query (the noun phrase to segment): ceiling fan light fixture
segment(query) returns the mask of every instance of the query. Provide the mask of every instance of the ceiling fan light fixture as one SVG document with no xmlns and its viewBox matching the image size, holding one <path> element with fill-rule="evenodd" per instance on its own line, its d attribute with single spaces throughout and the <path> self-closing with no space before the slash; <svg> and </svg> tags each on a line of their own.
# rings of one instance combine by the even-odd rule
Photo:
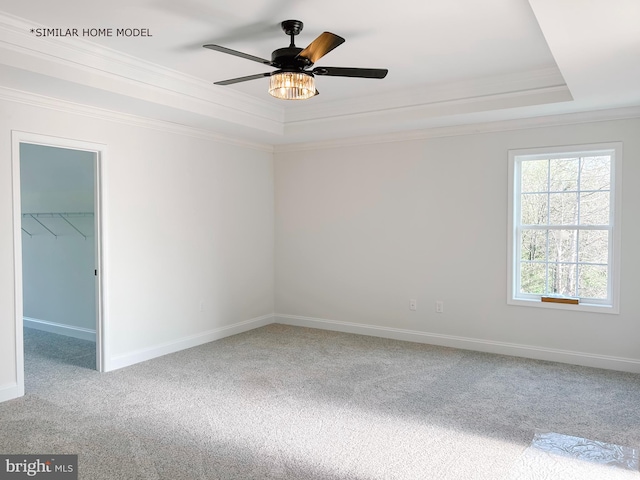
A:
<svg viewBox="0 0 640 480">
<path fill-rule="evenodd" d="M 315 78 L 311 75 L 306 73 L 296 72 L 279 72 L 270 76 L 269 89 L 269 94 L 276 98 L 286 100 L 302 100 L 307 99 L 316 95 Z"/>
</svg>

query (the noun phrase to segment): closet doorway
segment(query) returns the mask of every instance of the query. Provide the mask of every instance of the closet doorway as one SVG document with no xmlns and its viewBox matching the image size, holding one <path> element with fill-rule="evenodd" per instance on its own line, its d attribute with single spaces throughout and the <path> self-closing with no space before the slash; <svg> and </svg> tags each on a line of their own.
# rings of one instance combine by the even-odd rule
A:
<svg viewBox="0 0 640 480">
<path fill-rule="evenodd" d="M 100 166 L 105 146 L 13 131 L 14 223 L 16 262 L 16 347 L 19 382 L 24 392 L 24 371 L 35 363 L 25 363 L 25 355 L 30 359 L 37 357 L 38 362 L 64 363 L 75 367 L 104 370 L 102 314 L 100 208 Z M 28 374 L 36 375 L 39 368 Z"/>
</svg>

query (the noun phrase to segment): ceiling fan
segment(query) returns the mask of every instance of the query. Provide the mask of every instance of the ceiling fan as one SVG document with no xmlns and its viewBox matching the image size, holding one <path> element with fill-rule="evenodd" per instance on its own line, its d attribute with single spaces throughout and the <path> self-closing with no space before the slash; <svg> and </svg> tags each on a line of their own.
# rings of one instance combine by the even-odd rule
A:
<svg viewBox="0 0 640 480">
<path fill-rule="evenodd" d="M 289 47 L 274 50 L 269 60 L 217 45 L 208 44 L 203 47 L 250 60 L 277 68 L 275 71 L 215 82 L 216 85 L 228 85 L 270 76 L 269 93 L 276 98 L 290 100 L 306 99 L 315 96 L 319 93 L 315 87 L 314 75 L 382 79 L 388 74 L 388 69 L 330 67 L 319 67 L 311 68 L 319 59 L 346 41 L 344 38 L 329 32 L 324 32 L 319 36 L 304 49 L 295 46 L 294 37 L 300 33 L 304 24 L 298 20 L 286 20 L 281 23 L 282 30 L 291 38 Z"/>
</svg>

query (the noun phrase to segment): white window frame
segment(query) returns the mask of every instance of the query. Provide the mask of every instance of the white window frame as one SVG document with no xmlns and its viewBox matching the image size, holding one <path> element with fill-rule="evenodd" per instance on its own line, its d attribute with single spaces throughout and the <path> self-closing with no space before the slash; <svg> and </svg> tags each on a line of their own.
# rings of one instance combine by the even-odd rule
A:
<svg viewBox="0 0 640 480">
<path fill-rule="evenodd" d="M 509 150 L 508 181 L 508 222 L 507 303 L 513 305 L 568 310 L 618 314 L 620 310 L 620 254 L 621 216 L 622 142 L 603 143 Z M 542 159 L 572 156 L 588 156 L 596 154 L 611 154 L 611 197 L 608 278 L 609 298 L 607 303 L 580 303 L 576 305 L 541 301 L 541 295 L 520 294 L 518 280 L 520 261 L 517 229 L 520 221 L 520 165 L 522 160 Z"/>
</svg>

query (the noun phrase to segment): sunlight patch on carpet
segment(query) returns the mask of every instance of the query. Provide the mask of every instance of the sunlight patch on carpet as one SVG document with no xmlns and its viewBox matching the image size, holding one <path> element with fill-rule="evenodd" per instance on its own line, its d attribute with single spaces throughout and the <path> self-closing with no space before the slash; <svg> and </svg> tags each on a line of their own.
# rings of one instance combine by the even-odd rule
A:
<svg viewBox="0 0 640 480">
<path fill-rule="evenodd" d="M 639 450 L 634 448 L 551 432 L 537 432 L 534 437 L 531 446 L 527 448 L 519 459 L 513 470 L 509 480 L 640 480 L 639 463 Z"/>
<path fill-rule="evenodd" d="M 322 472 L 328 478 L 352 478 L 363 479 L 386 478 L 469 478 L 469 472 L 478 471 L 478 458 L 482 459 L 482 470 L 507 469 L 522 447 L 498 438 L 433 423 L 428 419 L 415 418 L 413 421 L 401 418 L 392 412 L 386 414 L 370 411 L 347 405 L 337 406 L 320 402 L 300 404 L 291 398 L 283 397 L 255 403 L 254 408 L 255 416 L 246 416 L 239 422 L 237 417 L 211 416 L 210 431 L 214 432 L 218 443 L 236 443 L 257 453 L 262 460 L 268 460 L 274 472 L 294 465 L 302 470 Z"/>
</svg>

